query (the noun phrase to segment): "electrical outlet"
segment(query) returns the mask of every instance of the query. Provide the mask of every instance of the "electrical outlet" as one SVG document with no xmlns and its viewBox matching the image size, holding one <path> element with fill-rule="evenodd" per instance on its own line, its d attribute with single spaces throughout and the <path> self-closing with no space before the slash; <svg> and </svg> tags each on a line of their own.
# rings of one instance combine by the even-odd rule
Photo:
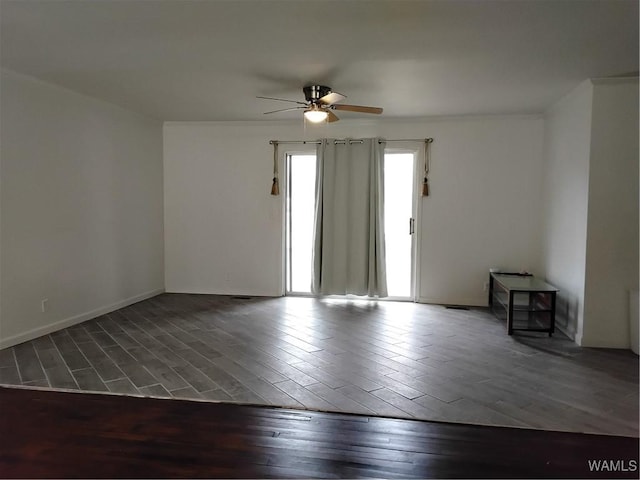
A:
<svg viewBox="0 0 640 480">
<path fill-rule="evenodd" d="M 41 300 L 41 311 L 42 313 L 46 312 L 47 308 L 48 299 L 46 298 Z"/>
<path fill-rule="evenodd" d="M 484 282 L 483 286 L 483 290 L 486 292 L 488 291 L 489 286 L 489 282 Z"/>
</svg>

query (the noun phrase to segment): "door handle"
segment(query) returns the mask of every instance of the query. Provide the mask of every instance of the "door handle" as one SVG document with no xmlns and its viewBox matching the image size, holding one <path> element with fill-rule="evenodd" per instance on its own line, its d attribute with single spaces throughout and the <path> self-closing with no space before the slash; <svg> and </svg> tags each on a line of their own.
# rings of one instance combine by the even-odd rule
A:
<svg viewBox="0 0 640 480">
<path fill-rule="evenodd" d="M 411 235 L 415 233 L 415 220 L 414 218 L 410 218 L 409 221 L 409 234 Z"/>
</svg>

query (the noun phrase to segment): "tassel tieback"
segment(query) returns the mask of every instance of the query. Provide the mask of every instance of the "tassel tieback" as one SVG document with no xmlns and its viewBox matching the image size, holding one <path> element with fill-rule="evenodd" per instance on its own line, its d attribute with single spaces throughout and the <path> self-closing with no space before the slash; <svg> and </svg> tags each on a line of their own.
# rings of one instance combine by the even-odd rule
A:
<svg viewBox="0 0 640 480">
<path fill-rule="evenodd" d="M 429 191 L 428 178 L 426 177 L 425 176 L 423 181 L 422 188 L 422 196 L 429 196 Z"/>
<path fill-rule="evenodd" d="M 271 189 L 271 195 L 277 196 L 280 192 L 279 187 L 279 182 L 277 177 L 274 177 Z"/>
<path fill-rule="evenodd" d="M 278 196 L 280 193 L 279 185 L 278 162 L 278 143 L 274 141 L 272 142 L 273 146 L 273 181 L 271 189 L 271 196 Z"/>
</svg>

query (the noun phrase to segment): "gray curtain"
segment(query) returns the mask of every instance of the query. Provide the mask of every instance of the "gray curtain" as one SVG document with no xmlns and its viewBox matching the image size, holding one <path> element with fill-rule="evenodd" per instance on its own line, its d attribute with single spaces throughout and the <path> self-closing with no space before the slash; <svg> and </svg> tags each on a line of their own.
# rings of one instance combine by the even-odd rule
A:
<svg viewBox="0 0 640 480">
<path fill-rule="evenodd" d="M 333 139 L 324 139 L 317 149 L 316 199 L 315 209 L 312 292 L 319 295 L 348 294 L 387 297 L 384 232 L 384 145 L 374 138 L 370 139 L 337 141 Z"/>
</svg>

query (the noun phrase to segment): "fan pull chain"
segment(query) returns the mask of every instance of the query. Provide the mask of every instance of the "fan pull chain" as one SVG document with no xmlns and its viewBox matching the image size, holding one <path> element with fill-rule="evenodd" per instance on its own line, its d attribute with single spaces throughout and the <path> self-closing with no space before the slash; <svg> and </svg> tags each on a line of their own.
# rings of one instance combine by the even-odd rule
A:
<svg viewBox="0 0 640 480">
<path fill-rule="evenodd" d="M 279 186 L 278 169 L 278 143 L 274 141 L 273 145 L 274 149 L 273 160 L 273 181 L 271 189 L 271 195 L 276 196 L 280 194 Z"/>
<path fill-rule="evenodd" d="M 429 169 L 431 166 L 431 150 L 429 147 L 433 141 L 432 139 L 428 138 L 424 141 L 424 178 L 422 181 L 422 197 L 429 197 Z"/>
</svg>

